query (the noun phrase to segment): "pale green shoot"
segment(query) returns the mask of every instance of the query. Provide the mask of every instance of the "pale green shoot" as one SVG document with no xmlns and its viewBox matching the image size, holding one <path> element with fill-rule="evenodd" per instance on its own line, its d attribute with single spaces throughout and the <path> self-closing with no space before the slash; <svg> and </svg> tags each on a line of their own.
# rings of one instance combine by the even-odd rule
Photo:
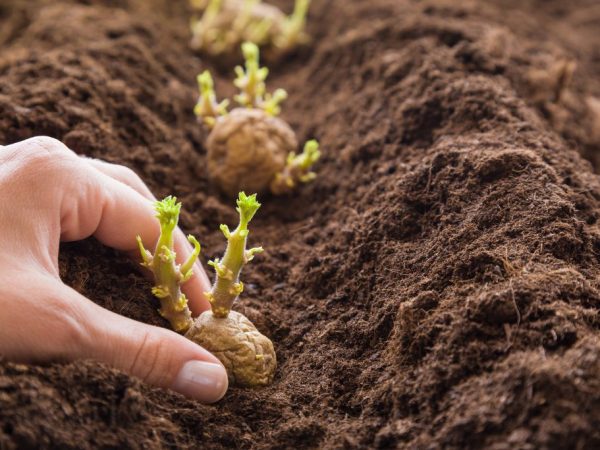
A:
<svg viewBox="0 0 600 450">
<path fill-rule="evenodd" d="M 265 90 L 265 81 L 269 72 L 268 68 L 259 66 L 259 49 L 257 45 L 251 42 L 246 42 L 242 44 L 242 50 L 245 60 L 245 68 L 238 66 L 235 67 L 235 72 L 237 76 L 234 82 L 235 86 L 239 88 L 241 93 L 235 96 L 235 100 L 242 106 L 252 108 L 258 107 L 262 101 Z"/>
<path fill-rule="evenodd" d="M 169 321 L 174 330 L 182 333 L 188 330 L 192 324 L 192 320 L 186 296 L 181 292 L 180 286 L 191 278 L 193 274 L 193 267 L 201 250 L 200 244 L 193 236 L 189 235 L 187 240 L 194 246 L 194 250 L 187 260 L 180 266 L 175 263 L 176 255 L 174 248 L 174 232 L 177 226 L 181 205 L 175 197 L 169 196 L 162 200 L 155 203 L 156 216 L 160 224 L 160 235 L 156 245 L 154 255 L 144 247 L 141 237 L 137 235 L 137 241 L 142 260 L 142 265 L 150 270 L 154 274 L 155 285 L 152 289 L 152 293 L 160 300 L 161 306 L 159 313 Z"/>
<path fill-rule="evenodd" d="M 286 165 L 282 171 L 276 175 L 270 186 L 272 192 L 277 195 L 286 193 L 292 191 L 298 182 L 305 183 L 312 181 L 316 178 L 316 173 L 311 171 L 312 166 L 318 161 L 321 155 L 318 141 L 314 140 L 310 140 L 306 142 L 302 154 L 296 155 L 293 151 L 288 155 Z"/>
<path fill-rule="evenodd" d="M 309 36 L 305 33 L 306 17 L 310 4 L 310 0 L 296 0 L 293 13 L 289 16 L 285 20 L 281 34 L 275 38 L 275 46 L 281 50 L 286 50 L 309 41 Z"/>
<path fill-rule="evenodd" d="M 227 317 L 235 300 L 243 291 L 244 285 L 239 279 L 240 272 L 244 265 L 253 259 L 254 255 L 263 251 L 262 246 L 246 250 L 247 237 L 249 233 L 248 225 L 261 205 L 256 199 L 256 194 L 248 196 L 243 192 L 239 192 L 236 209 L 240 216 L 239 225 L 234 231 L 230 231 L 226 224 L 219 226 L 228 242 L 226 250 L 222 259 L 218 259 L 208 262 L 216 271 L 216 279 L 211 291 L 205 293 L 210 302 L 213 315 L 222 318 Z"/>
<path fill-rule="evenodd" d="M 206 70 L 199 75 L 198 74 L 197 80 L 199 87 L 200 96 L 194 109 L 194 113 L 198 118 L 202 119 L 207 126 L 212 127 L 215 122 L 217 117 L 222 116 L 227 114 L 227 107 L 229 103 L 229 100 L 224 100 L 219 103 L 216 99 L 216 95 L 214 89 L 214 84 L 210 71 Z"/>
</svg>

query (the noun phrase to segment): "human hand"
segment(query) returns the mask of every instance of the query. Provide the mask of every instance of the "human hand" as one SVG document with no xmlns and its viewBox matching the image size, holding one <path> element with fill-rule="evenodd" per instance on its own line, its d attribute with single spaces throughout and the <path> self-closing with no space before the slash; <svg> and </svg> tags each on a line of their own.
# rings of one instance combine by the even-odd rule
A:
<svg viewBox="0 0 600 450">
<path fill-rule="evenodd" d="M 57 140 L 45 137 L 37 137 L 0 148 L 0 296 L 0 353 L 10 360 L 23 362 L 70 361 L 81 359 L 93 359 L 122 370 L 150 384 L 173 390 L 206 403 L 216 402 L 225 394 L 228 385 L 226 371 L 215 356 L 175 332 L 134 321 L 104 309 L 60 281 L 58 262 L 59 242 L 80 240 L 92 235 L 104 244 L 119 250 L 137 254 L 136 234 L 149 244 L 157 241 L 160 231 L 153 208 L 153 196 L 138 176 L 128 168 L 78 156 Z M 195 275 L 183 287 L 192 310 L 196 315 L 210 307 L 203 294 L 210 289 L 209 280 L 198 262 L 194 269 Z M 178 229 L 175 240 L 178 263 L 183 262 L 192 251 L 182 231 Z"/>
</svg>

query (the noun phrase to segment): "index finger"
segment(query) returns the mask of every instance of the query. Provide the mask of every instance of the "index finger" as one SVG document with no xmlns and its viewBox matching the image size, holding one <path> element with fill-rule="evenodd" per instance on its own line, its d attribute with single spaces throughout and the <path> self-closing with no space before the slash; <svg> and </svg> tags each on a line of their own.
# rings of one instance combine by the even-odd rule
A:
<svg viewBox="0 0 600 450">
<path fill-rule="evenodd" d="M 63 208 L 68 210 L 62 212 L 61 231 L 61 239 L 65 241 L 79 240 L 92 235 L 105 245 L 137 255 L 137 247 L 136 236 L 139 235 L 148 247 L 154 246 L 160 235 L 160 227 L 155 215 L 153 199 L 146 197 L 131 187 L 88 165 L 90 173 L 85 186 L 79 185 L 77 190 L 79 195 L 70 197 L 70 201 L 63 202 Z M 210 290 L 210 283 L 206 274 L 198 262 L 193 268 L 194 276 L 181 287 L 188 299 L 190 308 L 194 314 L 198 314 L 210 308 L 210 306 L 203 293 Z M 174 246 L 176 254 L 176 262 L 181 265 L 193 251 L 182 230 L 178 229 L 174 234 Z"/>
<path fill-rule="evenodd" d="M 147 199 L 153 202 L 157 200 L 154 195 L 143 181 L 131 168 L 121 165 L 111 163 L 95 158 L 82 157 L 85 162 L 104 174 L 130 187 Z M 198 315 L 211 307 L 204 294 L 211 289 L 211 283 L 199 259 L 195 263 L 194 270 L 195 276 L 187 283 L 182 286 L 182 290 L 186 295 L 189 301 L 189 305 L 194 315 Z M 178 226 L 174 234 L 174 243 L 177 263 L 182 264 L 191 254 L 193 249 L 183 231 Z M 132 256 L 139 260 L 139 253 L 136 248 L 133 252 Z M 154 245 L 157 239 L 151 242 Z"/>
</svg>

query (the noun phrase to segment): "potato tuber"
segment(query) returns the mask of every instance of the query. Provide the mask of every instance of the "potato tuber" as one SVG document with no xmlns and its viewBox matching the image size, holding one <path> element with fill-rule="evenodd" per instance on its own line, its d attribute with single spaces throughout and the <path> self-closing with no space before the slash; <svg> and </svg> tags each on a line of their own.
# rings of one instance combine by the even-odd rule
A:
<svg viewBox="0 0 600 450">
<path fill-rule="evenodd" d="M 253 259 L 255 254 L 263 251 L 261 247 L 245 250 L 248 234 L 248 224 L 260 206 L 256 199 L 256 194 L 247 197 L 242 191 L 237 199 L 237 210 L 240 216 L 239 226 L 232 232 L 226 225 L 221 225 L 221 229 L 228 242 L 224 256 L 209 263 L 215 269 L 216 279 L 211 291 L 206 293 L 212 309 L 203 313 L 197 318 L 185 336 L 213 353 L 225 366 L 231 383 L 248 387 L 267 385 L 272 382 L 276 366 L 276 357 L 272 342 L 258 331 L 254 325 L 243 315 L 231 310 L 233 303 L 243 291 L 243 284 L 238 278 L 244 265 Z"/>
<path fill-rule="evenodd" d="M 245 109 L 239 108 L 233 110 L 225 119 L 217 121 L 207 140 L 208 154 L 207 168 L 211 178 L 216 182 L 223 192 L 232 197 L 241 190 L 250 190 L 256 192 L 263 192 L 267 190 L 275 175 L 285 168 L 286 157 L 297 148 L 298 144 L 294 133 L 285 122 L 275 117 L 268 116 L 264 111 L 257 109 Z"/>
</svg>

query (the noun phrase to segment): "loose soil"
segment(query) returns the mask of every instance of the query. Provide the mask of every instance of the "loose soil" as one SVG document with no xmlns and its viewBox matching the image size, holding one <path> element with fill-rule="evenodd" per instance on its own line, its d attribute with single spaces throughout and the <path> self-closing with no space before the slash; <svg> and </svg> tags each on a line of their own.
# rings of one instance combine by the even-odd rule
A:
<svg viewBox="0 0 600 450">
<path fill-rule="evenodd" d="M 591 449 L 600 447 L 600 180 L 592 168 L 600 166 L 600 6 L 596 0 L 411 1 L 407 0 L 313 0 L 309 24 L 313 45 L 271 66 L 270 88 L 283 87 L 290 93 L 283 114 L 302 140 L 317 137 L 324 148 L 317 181 L 288 198 L 266 198 L 255 222 L 251 242 L 267 249 L 243 274 L 247 289 L 237 305 L 276 344 L 279 367 L 274 385 L 258 390 L 233 388 L 218 405 L 206 406 L 149 386 L 94 361 L 36 366 L 0 362 L 0 449 L 36 447 L 70 449 L 95 448 L 386 448 Z M 175 194 L 185 203 L 181 227 L 201 238 L 205 260 L 222 253 L 224 243 L 217 225 L 236 221 L 231 198 L 222 198 L 206 177 L 205 134 L 191 113 L 196 98 L 195 73 L 217 65 L 187 49 L 189 13 L 183 0 L 24 1 L 1 0 L 0 11 L 0 142 L 5 144 L 43 133 L 60 139 L 77 152 L 130 166 L 160 195 Z M 133 261 L 90 240 L 62 246 L 61 269 L 64 281 L 104 307 L 141 321 L 166 327 L 156 311 L 149 284 Z M 232 94 L 232 72 L 220 70 L 215 83 L 222 96 Z M 290 11 L 291 0 L 276 2 Z"/>
</svg>

